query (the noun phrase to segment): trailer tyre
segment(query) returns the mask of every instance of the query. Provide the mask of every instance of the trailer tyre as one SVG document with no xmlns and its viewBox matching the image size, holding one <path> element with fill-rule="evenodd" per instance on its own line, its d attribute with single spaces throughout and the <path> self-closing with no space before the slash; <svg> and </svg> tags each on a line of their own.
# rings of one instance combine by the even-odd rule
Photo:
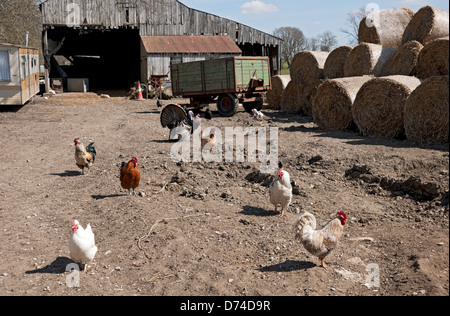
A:
<svg viewBox="0 0 450 316">
<path fill-rule="evenodd" d="M 221 115 L 226 117 L 230 117 L 232 116 L 237 112 L 239 103 L 239 99 L 234 95 L 230 94 L 225 94 L 227 95 L 221 95 L 218 100 L 217 105 L 218 110 Z"/>
</svg>

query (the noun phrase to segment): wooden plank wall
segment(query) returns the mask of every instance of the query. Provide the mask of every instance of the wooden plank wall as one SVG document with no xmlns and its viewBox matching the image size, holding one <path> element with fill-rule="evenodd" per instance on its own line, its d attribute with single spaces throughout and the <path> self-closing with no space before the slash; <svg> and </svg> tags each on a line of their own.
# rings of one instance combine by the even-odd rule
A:
<svg viewBox="0 0 450 316">
<path fill-rule="evenodd" d="M 152 36 L 159 35 L 163 36 L 170 35 L 227 35 L 236 40 L 238 44 L 248 43 L 277 46 L 281 45 L 280 39 L 237 22 L 190 8 L 176 0 L 67 0 L 48 0 L 42 4 L 43 25 L 66 25 L 77 21 L 82 25 L 97 25 L 106 28 L 135 27 L 140 28 L 140 35 L 147 35 Z M 72 19 L 76 16 L 76 20 Z"/>
</svg>

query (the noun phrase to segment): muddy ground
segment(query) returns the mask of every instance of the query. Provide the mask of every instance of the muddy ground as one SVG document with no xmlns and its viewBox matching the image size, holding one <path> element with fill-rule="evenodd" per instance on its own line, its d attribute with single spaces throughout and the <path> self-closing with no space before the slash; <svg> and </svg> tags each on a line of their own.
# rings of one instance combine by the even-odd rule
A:
<svg viewBox="0 0 450 316">
<path fill-rule="evenodd" d="M 64 94 L 47 99 L 40 98 L 20 108 L 2 108 L 0 115 L 1 176 L 0 183 L 0 295 L 64 295 L 233 296 L 382 295 L 411 296 L 449 295 L 449 145 L 419 146 L 408 142 L 364 138 L 353 132 L 329 132 L 318 129 L 310 117 L 284 115 L 272 110 L 263 110 L 267 118 L 258 121 L 242 110 L 231 118 L 216 117 L 205 125 L 213 125 L 221 129 L 234 126 L 279 127 L 279 158 L 295 182 L 293 203 L 283 218 L 277 215 L 268 200 L 268 176 L 257 174 L 262 163 L 175 163 L 170 158 L 169 131 L 161 127 L 155 100 L 139 102 L 122 98 L 100 99 L 97 95 Z M 298 213 L 304 211 L 315 214 L 319 223 L 325 223 L 338 211 L 346 212 L 350 219 L 339 247 L 326 259 L 327 271 L 318 266 L 318 259 L 307 253 L 294 238 L 292 225 Z M 73 219 L 78 219 L 83 226 L 91 222 L 99 251 L 85 274 L 81 274 L 79 287 L 73 287 L 73 272 L 66 272 L 66 266 L 71 263 L 67 244 Z M 138 157 L 142 178 L 138 196 L 128 196 L 119 185 L 119 167 L 122 161 L 127 161 L 133 156 Z M 96 142 L 98 154 L 95 164 L 88 175 L 82 176 L 75 164 L 73 139 L 77 137 Z"/>
</svg>

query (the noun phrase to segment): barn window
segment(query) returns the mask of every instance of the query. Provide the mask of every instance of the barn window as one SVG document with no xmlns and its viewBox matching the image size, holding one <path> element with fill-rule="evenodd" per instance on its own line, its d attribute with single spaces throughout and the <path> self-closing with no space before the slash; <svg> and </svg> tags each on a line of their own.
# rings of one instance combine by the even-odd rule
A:
<svg viewBox="0 0 450 316">
<path fill-rule="evenodd" d="M 182 57 L 180 56 L 172 56 L 171 59 L 171 64 L 179 64 L 183 62 Z"/>
<path fill-rule="evenodd" d="M 10 81 L 10 71 L 9 56 L 9 52 L 7 51 L 0 51 L 0 81 Z"/>
</svg>

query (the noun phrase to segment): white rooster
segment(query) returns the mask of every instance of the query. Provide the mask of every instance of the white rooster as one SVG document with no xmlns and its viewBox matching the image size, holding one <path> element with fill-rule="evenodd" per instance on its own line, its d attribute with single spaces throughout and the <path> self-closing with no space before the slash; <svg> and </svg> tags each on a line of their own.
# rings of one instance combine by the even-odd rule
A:
<svg viewBox="0 0 450 316">
<path fill-rule="evenodd" d="M 95 243 L 95 238 L 89 223 L 84 230 L 77 220 L 72 221 L 72 230 L 68 246 L 69 244 L 70 255 L 71 259 L 77 263 L 82 271 L 86 272 L 87 268 L 87 264 L 91 262 L 94 258 L 96 254 L 98 249 Z"/>
<path fill-rule="evenodd" d="M 289 206 L 292 201 L 292 186 L 290 181 L 290 177 L 289 173 L 284 170 L 281 161 L 279 164 L 279 170 L 277 174 L 277 179 L 272 182 L 269 188 L 270 201 L 275 207 L 275 212 L 279 211 L 278 210 L 278 205 L 281 205 L 281 216 L 284 216 L 284 212 Z"/>
<path fill-rule="evenodd" d="M 307 251 L 320 259 L 322 268 L 327 269 L 323 259 L 330 254 L 330 252 L 336 248 L 343 234 L 343 230 L 347 220 L 347 215 L 343 212 L 338 212 L 336 217 L 331 220 L 322 230 L 316 230 L 316 218 L 309 211 L 299 215 L 294 224 L 295 234 L 296 239 L 300 240 Z"/>
</svg>

